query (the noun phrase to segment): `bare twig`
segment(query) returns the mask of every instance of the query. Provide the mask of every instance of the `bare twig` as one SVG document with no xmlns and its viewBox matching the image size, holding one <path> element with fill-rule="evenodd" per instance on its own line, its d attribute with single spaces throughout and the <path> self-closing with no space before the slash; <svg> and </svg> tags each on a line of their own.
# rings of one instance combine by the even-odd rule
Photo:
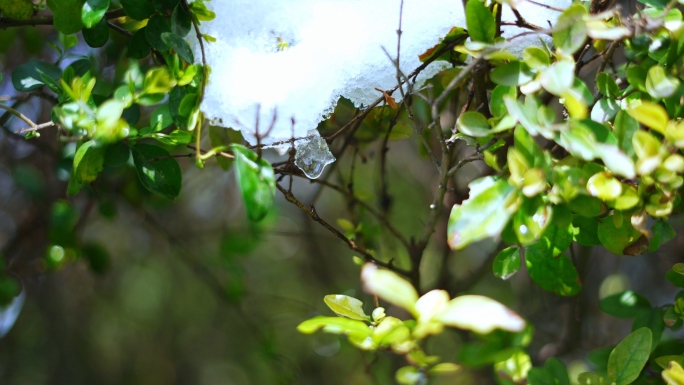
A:
<svg viewBox="0 0 684 385">
<path fill-rule="evenodd" d="M 300 201 L 290 192 L 278 183 L 276 183 L 276 186 L 281 193 L 285 196 L 286 200 L 292 203 L 305 213 L 309 215 L 313 220 L 321 224 L 325 228 L 347 244 L 350 248 L 360 254 L 367 261 L 373 262 L 378 265 L 392 270 L 403 275 L 408 276 L 409 272 L 394 265 L 392 260 L 389 262 L 384 262 L 377 259 L 368 251 L 356 244 L 354 240 L 348 238 L 338 230 L 320 217 L 313 206 L 308 207 Z"/>
</svg>

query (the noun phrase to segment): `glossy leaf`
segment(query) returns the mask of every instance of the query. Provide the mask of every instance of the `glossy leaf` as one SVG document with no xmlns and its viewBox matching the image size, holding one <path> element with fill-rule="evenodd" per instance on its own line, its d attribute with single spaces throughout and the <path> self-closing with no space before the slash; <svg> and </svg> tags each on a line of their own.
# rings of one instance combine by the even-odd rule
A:
<svg viewBox="0 0 684 385">
<path fill-rule="evenodd" d="M 666 98 L 672 96 L 676 91 L 679 86 L 679 79 L 671 77 L 667 75 L 664 68 L 659 65 L 655 65 L 648 70 L 645 85 L 647 92 L 654 98 Z"/>
<path fill-rule="evenodd" d="M 169 32 L 162 32 L 161 37 L 162 41 L 172 49 L 185 61 L 190 64 L 194 64 L 194 55 L 188 43 L 184 39 L 173 33 Z"/>
<path fill-rule="evenodd" d="M 82 18 L 82 10 L 85 0 L 47 0 L 46 3 L 48 7 L 53 13 L 53 25 L 58 31 L 66 35 L 73 34 L 81 30 L 84 26 Z"/>
<path fill-rule="evenodd" d="M 99 23 L 102 19 L 108 9 L 110 4 L 110 0 L 86 0 L 83 4 L 82 8 L 81 17 L 85 28 L 91 28 Z"/>
<path fill-rule="evenodd" d="M 553 64 L 542 72 L 540 80 L 543 87 L 551 93 L 558 96 L 564 94 L 572 85 L 574 81 L 575 62 L 567 60 L 562 60 Z"/>
<path fill-rule="evenodd" d="M 601 310 L 610 315 L 620 318 L 635 318 L 640 312 L 649 311 L 651 308 L 649 301 L 641 295 L 630 290 L 628 290 L 621 293 L 615 294 L 602 299 L 599 303 Z"/>
<path fill-rule="evenodd" d="M 357 299 L 349 296 L 337 294 L 339 295 L 328 295 L 324 297 L 324 301 L 329 308 L 338 315 L 356 320 L 367 321 L 371 318 L 363 312 L 363 303 Z"/>
<path fill-rule="evenodd" d="M 652 252 L 657 251 L 661 245 L 673 239 L 676 235 L 676 233 L 672 227 L 665 221 L 661 220 L 656 222 L 651 228 L 652 236 L 650 240 L 650 247 L 649 251 Z M 684 275 L 684 264 L 676 264 L 675 266 L 681 265 L 679 267 L 682 275 Z"/>
<path fill-rule="evenodd" d="M 152 47 L 160 51 L 166 51 L 170 48 L 168 44 L 163 40 L 162 35 L 164 33 L 170 33 L 171 29 L 169 23 L 163 16 L 159 14 L 154 14 L 149 20 L 145 29 L 145 35 L 151 47 Z"/>
<path fill-rule="evenodd" d="M 173 200 L 177 197 L 181 189 L 182 179 L 180 167 L 176 159 L 169 157 L 171 153 L 160 147 L 141 143 L 133 147 L 133 156 L 134 162 L 138 176 L 141 182 L 148 190 L 161 195 L 168 199 Z"/>
<path fill-rule="evenodd" d="M 460 115 L 457 121 L 457 126 L 459 131 L 469 136 L 476 137 L 485 137 L 491 134 L 491 130 L 488 122 L 485 116 L 479 112 L 471 111 L 467 111 Z M 478 0 L 470 0 L 474 2 Z"/>
<path fill-rule="evenodd" d="M 39 88 L 45 85 L 45 81 L 41 75 L 43 75 L 55 80 L 59 79 L 61 76 L 61 71 L 57 66 L 41 61 L 29 61 L 17 67 L 12 73 L 12 82 L 16 90 L 22 92 L 28 92 Z"/>
<path fill-rule="evenodd" d="M 601 94 L 607 98 L 612 99 L 617 98 L 619 91 L 619 87 L 611 75 L 605 72 L 602 72 L 597 75 L 596 80 L 596 85 L 598 90 Z"/>
<path fill-rule="evenodd" d="M 466 25 L 470 38 L 474 41 L 489 43 L 494 39 L 496 32 L 496 23 L 494 17 L 489 9 L 479 0 L 468 0 L 465 9 Z"/>
<path fill-rule="evenodd" d="M 362 280 L 365 290 L 392 304 L 404 308 L 416 316 L 415 304 L 418 300 L 418 294 L 413 286 L 407 281 L 392 271 L 378 268 L 372 264 L 366 264 L 363 268 L 361 275 Z"/>
<path fill-rule="evenodd" d="M 612 175 L 603 171 L 592 176 L 587 183 L 587 189 L 591 195 L 605 201 L 614 200 L 618 198 L 622 193 L 622 183 Z"/>
<path fill-rule="evenodd" d="M 73 195 L 79 192 L 85 184 L 95 181 L 98 175 L 102 171 L 105 154 L 105 147 L 99 146 L 92 140 L 82 144 L 78 149 L 74 157 L 72 172 L 69 182 L 67 193 L 69 195 Z"/>
<path fill-rule="evenodd" d="M 586 9 L 583 5 L 578 3 L 567 8 L 559 17 L 557 21 L 552 34 L 554 46 L 559 48 L 565 54 L 572 54 L 579 50 L 584 45 L 587 34 L 587 29 L 584 21 L 584 17 L 587 13 Z"/>
<path fill-rule="evenodd" d="M 494 275 L 505 280 L 511 277 L 519 271 L 521 264 L 519 248 L 513 246 L 504 249 L 496 256 L 492 267 Z"/>
<path fill-rule="evenodd" d="M 636 242 L 642 235 L 641 233 L 632 227 L 628 220 L 623 220 L 617 226 L 613 217 L 608 217 L 601 220 L 598 229 L 598 236 L 603 246 L 611 252 L 618 255 L 623 255 L 626 248 Z"/>
<path fill-rule="evenodd" d="M 661 105 L 651 102 L 645 101 L 641 101 L 641 103 L 628 108 L 627 112 L 629 115 L 640 123 L 648 127 L 661 133 L 664 133 L 669 119 L 666 110 Z"/>
<path fill-rule="evenodd" d="M 652 334 L 650 330 L 644 327 L 636 330 L 622 340 L 611 353 L 608 362 L 608 375 L 610 379 L 618 385 L 624 385 L 629 384 L 636 379 L 647 362 L 651 351 Z"/>
<path fill-rule="evenodd" d="M 371 334 L 371 330 L 367 324 L 361 321 L 347 318 L 333 317 L 318 316 L 300 323 L 297 327 L 298 331 L 305 334 L 311 334 L 319 330 L 334 334 L 341 334 L 360 337 L 369 337 Z"/>
<path fill-rule="evenodd" d="M 453 299 L 449 302 L 444 312 L 439 316 L 439 320 L 446 325 L 476 332 L 482 334 L 487 334 L 497 329 L 513 332 L 519 332 L 523 330 L 526 324 L 524 320 L 517 314 L 502 304 L 488 297 L 477 295 L 464 295 Z"/>
<path fill-rule="evenodd" d="M 82 29 L 82 32 L 84 39 L 89 46 L 94 48 L 101 47 L 105 45 L 109 39 L 110 28 L 108 24 L 105 19 L 101 19 L 98 23 L 91 27 Z"/>
<path fill-rule="evenodd" d="M 534 75 L 526 64 L 520 61 L 513 61 L 509 63 L 501 65 L 493 69 L 490 75 L 493 82 L 499 85 L 514 87 L 515 86 L 519 86 L 527 83 L 533 79 Z M 470 2 L 478 0 L 470 0 Z"/>
<path fill-rule="evenodd" d="M 448 243 L 452 249 L 459 250 L 474 242 L 500 234 L 519 204 L 514 187 L 504 180 L 496 180 L 490 176 L 476 180 L 470 184 L 470 197 L 460 205 L 454 205 L 451 212 L 447 229 Z"/>
<path fill-rule="evenodd" d="M 259 156 L 254 152 L 239 144 L 233 144 L 229 147 L 233 150 L 237 182 L 240 189 L 249 219 L 254 221 L 258 221 L 264 218 L 272 206 L 276 188 L 273 169 L 269 162 Z"/>
<path fill-rule="evenodd" d="M 178 4 L 174 9 L 171 18 L 171 24 L 172 32 L 182 38 L 188 34 L 192 28 L 192 21 L 190 16 L 185 9 L 182 4 Z"/>
</svg>

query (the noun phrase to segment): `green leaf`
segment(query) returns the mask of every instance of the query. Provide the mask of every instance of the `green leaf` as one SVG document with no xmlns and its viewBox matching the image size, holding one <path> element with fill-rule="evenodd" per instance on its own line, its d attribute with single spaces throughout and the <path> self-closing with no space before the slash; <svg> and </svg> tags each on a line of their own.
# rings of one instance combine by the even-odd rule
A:
<svg viewBox="0 0 684 385">
<path fill-rule="evenodd" d="M 523 49 L 522 56 L 523 60 L 530 68 L 538 71 L 543 70 L 550 65 L 550 59 L 547 51 L 535 46 L 531 46 Z"/>
<path fill-rule="evenodd" d="M 559 359 L 555 358 L 549 358 L 545 363 L 544 367 L 547 373 L 550 373 L 552 377 L 557 385 L 570 385 L 570 379 L 567 370 L 565 366 Z"/>
<path fill-rule="evenodd" d="M 511 87 L 507 86 L 497 85 L 492 92 L 491 99 L 489 105 L 492 116 L 497 117 L 502 117 L 507 115 L 508 111 L 504 102 L 503 97 L 507 95 L 512 98 L 515 99 L 517 95 L 517 91 L 515 87 Z"/>
<path fill-rule="evenodd" d="M 367 324 L 361 321 L 347 318 L 333 317 L 318 316 L 303 322 L 296 327 L 298 331 L 305 334 L 311 334 L 321 329 L 325 332 L 335 334 L 341 334 L 363 338 L 370 337 L 371 333 L 371 330 Z"/>
<path fill-rule="evenodd" d="M 269 162 L 259 156 L 254 152 L 243 146 L 238 144 L 231 144 L 230 148 L 233 150 L 236 174 L 238 185 L 242 194 L 248 217 L 251 221 L 259 221 L 265 217 L 273 204 L 273 200 L 275 195 L 276 185 L 273 169 Z"/>
<path fill-rule="evenodd" d="M 171 18 L 171 24 L 172 32 L 182 38 L 186 36 L 190 31 L 192 27 L 192 21 L 190 16 L 181 4 L 178 4 L 174 9 Z"/>
<path fill-rule="evenodd" d="M 170 113 L 169 108 L 169 104 L 163 104 L 155 109 L 150 118 L 150 126 L 153 132 L 158 132 L 168 127 L 173 123 L 173 119 Z"/>
<path fill-rule="evenodd" d="M 148 56 L 151 51 L 151 47 L 147 39 L 146 32 L 147 27 L 143 27 L 134 33 L 128 43 L 128 56 L 135 59 L 142 59 Z"/>
<path fill-rule="evenodd" d="M 493 69 L 490 75 L 493 82 L 499 85 L 513 87 L 522 85 L 528 83 L 534 78 L 534 74 L 524 62 L 518 61 L 511 61 L 511 62 L 501 65 Z M 474 2 L 478 0 L 470 0 L 470 2 Z"/>
<path fill-rule="evenodd" d="M 363 304 L 359 299 L 344 295 L 328 295 L 324 297 L 324 301 L 329 308 L 338 315 L 356 320 L 367 321 L 371 319 L 363 310 Z"/>
<path fill-rule="evenodd" d="M 666 222 L 661 220 L 656 222 L 651 229 L 652 234 L 652 238 L 649 240 L 650 246 L 649 252 L 654 252 L 658 250 L 661 245 L 669 241 L 674 238 L 676 234 L 673 228 Z M 683 274 L 684 276 L 684 269 L 682 269 Z M 680 264 L 683 268 L 684 265 Z"/>
<path fill-rule="evenodd" d="M 42 87 L 45 83 L 41 76 L 44 75 L 52 79 L 56 80 L 60 78 L 62 73 L 59 67 L 42 61 L 30 61 L 17 67 L 12 73 L 12 82 L 16 90 L 22 92 L 28 92 Z"/>
<path fill-rule="evenodd" d="M 569 88 L 571 88 L 574 82 L 574 75 L 575 65 L 574 61 L 566 60 L 562 60 L 553 64 L 541 73 L 540 81 L 544 89 L 557 96 L 564 94 Z"/>
<path fill-rule="evenodd" d="M 597 75 L 596 80 L 596 85 L 598 90 L 601 94 L 607 98 L 614 99 L 618 96 L 619 91 L 619 87 L 615 81 L 612 76 L 604 72 L 602 72 Z"/>
<path fill-rule="evenodd" d="M 643 327 L 633 332 L 620 342 L 611 353 L 608 362 L 608 375 L 610 379 L 618 385 L 624 385 L 632 383 L 636 379 L 647 362 L 651 351 L 652 333 L 648 328 Z"/>
<path fill-rule="evenodd" d="M 601 98 L 593 107 L 591 111 L 591 119 L 599 123 L 603 123 L 611 120 L 615 117 L 617 113 L 621 111 L 619 104 L 617 103 L 615 99 Z"/>
<path fill-rule="evenodd" d="M 582 4 L 576 3 L 565 10 L 559 17 L 555 25 L 552 35 L 554 45 L 564 53 L 569 55 L 574 53 L 584 46 L 587 35 L 587 29 L 583 18 L 588 13 L 586 9 Z"/>
<path fill-rule="evenodd" d="M 105 19 L 101 19 L 100 21 L 91 28 L 84 28 L 82 32 L 84 39 L 89 46 L 95 48 L 104 46 L 107 42 L 109 38 L 109 26 Z"/>
<path fill-rule="evenodd" d="M 601 172 L 592 176 L 587 183 L 587 189 L 591 195 L 605 201 L 616 200 L 622 193 L 622 183 L 610 173 Z"/>
<path fill-rule="evenodd" d="M 579 215 L 573 215 L 572 223 L 574 235 L 574 240 L 581 245 L 586 246 L 592 246 L 601 244 L 597 234 L 598 230 L 598 220 Z"/>
<path fill-rule="evenodd" d="M 684 356 L 680 355 L 665 355 L 667 356 L 662 356 L 655 359 L 655 361 L 661 368 L 666 369 L 667 369 L 670 363 L 670 362 L 674 361 L 680 365 L 684 365 Z"/>
<path fill-rule="evenodd" d="M 169 32 L 161 32 L 161 38 L 164 42 L 169 47 L 175 51 L 183 60 L 190 64 L 194 64 L 194 55 L 188 43 L 184 39 L 173 33 Z"/>
<path fill-rule="evenodd" d="M 172 146 L 183 146 L 193 142 L 195 137 L 190 132 L 182 130 L 175 130 L 168 134 L 158 133 L 154 133 L 150 135 L 150 137 L 164 144 Z"/>
<path fill-rule="evenodd" d="M 620 318 L 635 318 L 639 313 L 650 310 L 651 306 L 648 300 L 634 291 L 628 290 L 621 293 L 615 294 L 601 299 L 599 303 L 601 310 L 610 315 Z"/>
<path fill-rule="evenodd" d="M 660 105 L 655 103 L 642 100 L 639 105 L 635 103 L 626 110 L 629 115 L 640 123 L 648 127 L 661 133 L 664 133 L 669 119 L 666 110 Z"/>
<path fill-rule="evenodd" d="M 648 70 L 645 85 L 647 91 L 652 97 L 657 99 L 670 97 L 675 93 L 680 83 L 678 79 L 669 76 L 665 73 L 665 69 L 659 65 L 655 65 Z"/>
<path fill-rule="evenodd" d="M 130 157 L 130 150 L 128 146 L 123 142 L 117 142 L 107 146 L 105 153 L 104 164 L 109 167 L 119 167 L 125 165 L 128 161 Z"/>
<path fill-rule="evenodd" d="M 81 190 L 84 185 L 95 181 L 99 173 L 102 171 L 103 167 L 105 152 L 105 147 L 98 147 L 95 142 L 91 140 L 82 144 L 75 153 L 73 164 L 72 173 L 69 182 L 67 193 L 69 195 L 75 195 Z"/>
<path fill-rule="evenodd" d="M 479 112 L 471 111 L 467 111 L 460 115 L 457 121 L 457 126 L 460 132 L 473 137 L 485 137 L 491 134 L 491 128 L 485 116 Z M 478 0 L 470 0 L 474 2 Z"/>
<path fill-rule="evenodd" d="M 525 199 L 513 218 L 513 229 L 521 245 L 528 245 L 537 241 L 542 235 L 551 222 L 552 212 L 552 206 L 544 204 L 541 198 L 538 197 L 534 199 Z"/>
<path fill-rule="evenodd" d="M 150 1 L 130 0 L 119 0 L 124 10 L 129 17 L 136 20 L 144 20 L 152 16 L 155 10 L 154 6 Z"/>
<path fill-rule="evenodd" d="M 459 250 L 474 242 L 499 235 L 519 205 L 517 195 L 514 187 L 504 180 L 496 180 L 491 177 L 484 177 L 470 183 L 470 198 L 459 205 L 454 205 L 449 218 L 447 233 L 449 246 L 453 249 Z"/>
<path fill-rule="evenodd" d="M 372 264 L 366 264 L 363 269 L 361 275 L 362 280 L 365 290 L 371 294 L 375 294 L 380 298 L 392 304 L 404 308 L 416 316 L 415 304 L 418 300 L 418 294 L 413 286 L 407 281 L 392 271 L 378 268 Z"/>
<path fill-rule="evenodd" d="M 486 43 L 492 42 L 496 34 L 496 22 L 490 10 L 479 0 L 469 0 L 466 5 L 466 26 L 471 40 Z"/>
<path fill-rule="evenodd" d="M 603 246 L 611 252 L 617 255 L 623 255 L 626 248 L 638 240 L 642 235 L 639 231 L 633 228 L 628 219 L 626 220 L 623 219 L 619 225 L 616 225 L 616 220 L 612 217 L 603 218 L 598 228 L 598 236 Z"/>
<path fill-rule="evenodd" d="M 162 195 L 168 199 L 173 200 L 179 195 L 182 183 L 182 179 L 180 167 L 176 159 L 170 158 L 170 153 L 164 149 L 160 147 L 152 145 L 139 143 L 133 149 L 133 158 L 138 176 L 142 184 L 150 191 Z"/>
<path fill-rule="evenodd" d="M 416 367 L 410 366 L 404 366 L 398 370 L 395 374 L 395 378 L 398 384 L 403 385 L 415 385 L 420 384 L 425 382 L 425 375 L 419 371 Z"/>
<path fill-rule="evenodd" d="M 658 307 L 654 307 L 638 313 L 634 320 L 632 327 L 632 331 L 636 330 L 642 327 L 646 327 L 652 331 L 652 350 L 655 349 L 661 340 L 662 335 L 666 325 L 664 321 L 664 317 L 665 313 L 663 309 Z"/>
<path fill-rule="evenodd" d="M 47 0 L 46 4 L 53 13 L 53 25 L 58 31 L 66 35 L 73 34 L 81 30 L 84 25 L 81 17 L 82 13 L 82 10 L 85 0 Z"/>
<path fill-rule="evenodd" d="M 511 277 L 519 271 L 521 264 L 520 255 L 520 251 L 518 247 L 513 246 L 504 249 L 497 255 L 493 263 L 492 269 L 495 276 L 505 280 Z"/>
<path fill-rule="evenodd" d="M 487 334 L 497 329 L 513 332 L 520 332 L 525 328 L 526 322 L 517 314 L 502 304 L 490 298 L 479 295 L 464 295 L 453 299 L 448 303 L 446 309 L 437 317 L 444 325 L 472 331 L 481 334 Z"/>
<path fill-rule="evenodd" d="M 108 9 L 110 5 L 110 0 L 86 0 L 82 7 L 81 18 L 85 27 L 87 28 L 91 28 L 96 25 L 102 20 L 104 15 Z"/>
<path fill-rule="evenodd" d="M 625 111 L 620 110 L 617 114 L 614 121 L 613 128 L 614 128 L 613 132 L 617 139 L 619 148 L 625 152 L 628 156 L 632 156 L 635 154 L 633 148 L 632 139 L 635 133 L 639 130 L 639 123 Z"/>
<path fill-rule="evenodd" d="M 567 256 L 563 254 L 555 255 L 552 252 L 552 247 L 547 237 L 543 237 L 539 242 L 526 248 L 525 257 L 526 264 L 529 274 L 533 281 L 545 290 L 563 296 L 573 296 L 578 294 L 581 290 L 581 283 L 575 267 Z"/>
<path fill-rule="evenodd" d="M 580 122 L 572 121 L 569 128 L 561 131 L 557 141 L 561 145 L 573 155 L 581 159 L 588 161 L 593 160 L 597 155 L 597 141 L 595 135 L 588 126 Z"/>
<path fill-rule="evenodd" d="M 160 51 L 166 51 L 170 48 L 168 44 L 162 39 L 162 34 L 167 32 L 170 33 L 171 29 L 168 20 L 159 14 L 154 14 L 149 20 L 145 28 L 145 35 L 147 39 L 150 46 Z"/>
</svg>

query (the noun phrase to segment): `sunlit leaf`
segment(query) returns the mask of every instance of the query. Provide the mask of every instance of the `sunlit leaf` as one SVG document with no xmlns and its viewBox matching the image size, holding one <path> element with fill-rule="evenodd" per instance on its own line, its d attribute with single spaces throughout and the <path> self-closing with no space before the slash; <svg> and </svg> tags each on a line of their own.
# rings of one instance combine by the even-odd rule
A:
<svg viewBox="0 0 684 385">
<path fill-rule="evenodd" d="M 272 206 L 276 188 L 276 184 L 273 169 L 269 162 L 244 146 L 237 144 L 231 144 L 230 147 L 233 150 L 237 182 L 241 192 L 249 220 L 258 221 L 264 218 Z"/>
<path fill-rule="evenodd" d="M 519 205 L 518 199 L 514 187 L 504 180 L 496 180 L 491 177 L 485 177 L 470 183 L 470 197 L 460 205 L 454 205 L 449 220 L 447 234 L 450 247 L 457 250 L 461 249 L 474 242 L 498 235 L 507 223 Z"/>
<path fill-rule="evenodd" d="M 514 332 L 519 332 L 523 330 L 526 324 L 524 320 L 517 314 L 502 304 L 488 297 L 477 295 L 464 295 L 453 299 L 449 302 L 445 311 L 439 316 L 439 320 L 446 325 L 476 332 L 482 334 L 486 334 L 498 329 Z"/>
<path fill-rule="evenodd" d="M 361 277 L 365 290 L 392 304 L 403 308 L 416 315 L 415 305 L 418 300 L 418 294 L 413 286 L 407 281 L 392 271 L 378 268 L 372 264 L 366 264 L 362 271 Z"/>
<path fill-rule="evenodd" d="M 324 297 L 324 301 L 333 312 L 340 316 L 363 321 L 369 320 L 369 316 L 363 311 L 363 303 L 357 299 L 349 296 L 337 294 L 339 295 L 328 295 Z"/>
<path fill-rule="evenodd" d="M 519 248 L 513 246 L 502 250 L 496 257 L 493 263 L 492 270 L 493 268 L 494 275 L 504 280 L 509 278 L 519 271 L 521 264 Z"/>
</svg>

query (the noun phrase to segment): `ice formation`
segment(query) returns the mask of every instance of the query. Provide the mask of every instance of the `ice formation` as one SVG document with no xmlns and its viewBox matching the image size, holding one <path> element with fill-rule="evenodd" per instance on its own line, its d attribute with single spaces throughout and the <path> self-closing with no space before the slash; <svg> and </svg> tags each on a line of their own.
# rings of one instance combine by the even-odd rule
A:
<svg viewBox="0 0 684 385">
<path fill-rule="evenodd" d="M 327 165 L 335 161 L 335 158 L 330 151 L 326 141 L 320 135 L 316 129 L 308 131 L 306 140 L 300 141 L 300 144 L 296 146 L 295 165 L 303 171 L 308 178 L 315 179 L 319 177 Z"/>
<path fill-rule="evenodd" d="M 218 15 L 214 21 L 201 24 L 202 32 L 215 37 L 217 42 L 206 44 L 207 59 L 212 71 L 202 108 L 208 118 L 216 124 L 240 130 L 248 141 L 254 143 L 257 131 L 263 134 L 275 116 L 275 126 L 261 142 L 267 144 L 305 136 L 331 111 L 340 96 L 348 97 L 357 106 L 368 105 L 380 95 L 373 88 L 390 89 L 396 85 L 396 69 L 383 50 L 383 46 L 392 56 L 396 56 L 400 0 L 243 0 L 225 1 L 215 0 L 205 3 Z M 466 27 L 463 6 L 461 0 L 404 0 L 400 68 L 407 74 L 420 65 L 418 55 L 434 45 L 454 26 Z M 517 9 L 529 22 L 546 27 L 558 17 L 559 12 L 521 0 L 517 0 Z M 441 69 L 440 64 L 432 64 L 417 80 L 426 79 Z M 520 47 L 539 40 L 535 35 L 516 40 Z M 557 7 L 566 7 L 570 0 L 541 0 Z M 515 27 L 508 27 L 503 35 L 512 36 L 522 31 Z M 504 9 L 504 20 L 514 21 L 514 17 L 510 9 Z M 255 126 L 259 114 L 260 128 Z M 295 121 L 294 130 L 290 119 Z"/>
</svg>

